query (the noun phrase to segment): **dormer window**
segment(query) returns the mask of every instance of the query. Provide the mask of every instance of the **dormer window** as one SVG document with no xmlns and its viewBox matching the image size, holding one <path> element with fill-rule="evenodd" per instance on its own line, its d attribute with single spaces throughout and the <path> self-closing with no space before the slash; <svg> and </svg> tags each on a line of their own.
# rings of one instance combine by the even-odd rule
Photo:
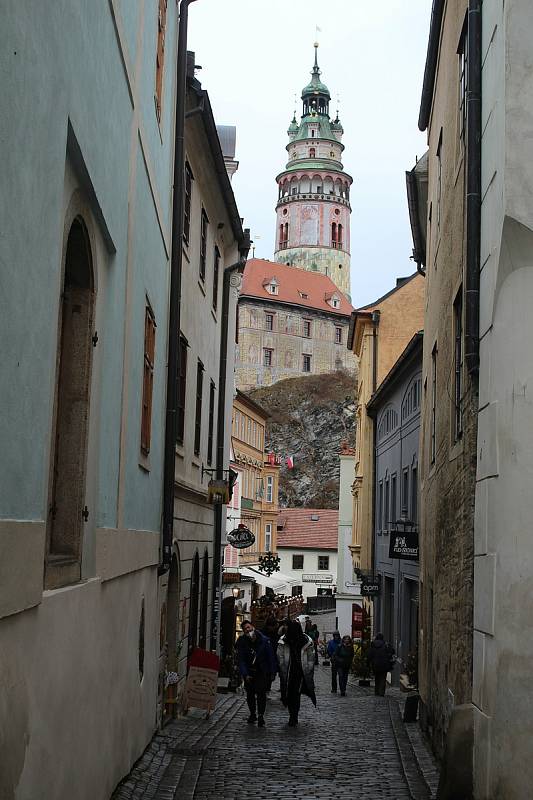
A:
<svg viewBox="0 0 533 800">
<path fill-rule="evenodd" d="M 328 303 L 328 304 L 334 308 L 340 308 L 340 300 L 339 296 L 335 293 L 326 293 L 325 298 L 325 299 Z"/>
<path fill-rule="evenodd" d="M 264 280 L 262 284 L 263 288 L 271 295 L 278 295 L 279 291 L 279 284 L 278 280 L 274 277 Z"/>
<path fill-rule="evenodd" d="M 340 306 L 340 301 L 337 296 L 333 296 L 331 300 L 331 305 L 335 308 L 339 308 Z"/>
<path fill-rule="evenodd" d="M 268 290 L 270 294 L 274 295 L 278 295 L 278 285 L 274 283 L 272 283 L 268 285 Z"/>
</svg>

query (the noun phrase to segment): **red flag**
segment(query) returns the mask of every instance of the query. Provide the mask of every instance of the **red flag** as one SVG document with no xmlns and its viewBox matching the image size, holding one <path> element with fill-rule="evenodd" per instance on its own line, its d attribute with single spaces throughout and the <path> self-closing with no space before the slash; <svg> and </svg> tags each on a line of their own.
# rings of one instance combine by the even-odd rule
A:
<svg viewBox="0 0 533 800">
<path fill-rule="evenodd" d="M 292 456 L 287 456 L 286 459 L 286 463 L 287 467 L 289 470 L 294 468 L 294 461 Z"/>
</svg>

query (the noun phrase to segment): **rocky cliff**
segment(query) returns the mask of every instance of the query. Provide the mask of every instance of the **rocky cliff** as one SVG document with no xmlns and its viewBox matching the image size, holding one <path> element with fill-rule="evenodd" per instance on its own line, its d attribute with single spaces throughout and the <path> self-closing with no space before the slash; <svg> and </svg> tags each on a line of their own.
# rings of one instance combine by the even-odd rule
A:
<svg viewBox="0 0 533 800">
<path fill-rule="evenodd" d="M 337 508 L 339 485 L 339 453 L 343 440 L 353 447 L 355 432 L 355 379 L 353 375 L 343 371 L 330 374 L 292 378 L 254 390 L 248 394 L 271 415 L 267 425 L 266 452 L 274 452 L 282 457 L 279 497 L 280 507 Z M 293 469 L 287 468 L 286 459 L 290 455 L 295 460 Z"/>
</svg>

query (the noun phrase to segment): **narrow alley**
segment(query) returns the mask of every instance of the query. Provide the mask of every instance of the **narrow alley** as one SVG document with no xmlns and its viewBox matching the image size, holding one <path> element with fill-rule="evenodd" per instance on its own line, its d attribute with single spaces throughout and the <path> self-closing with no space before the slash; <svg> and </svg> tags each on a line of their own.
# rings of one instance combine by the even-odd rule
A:
<svg viewBox="0 0 533 800">
<path fill-rule="evenodd" d="M 111 800 L 209 800 L 255 800 L 258 796 L 275 800 L 292 800 L 296 794 L 303 800 L 343 795 L 362 800 L 401 800 L 409 798 L 425 800 L 436 796 L 437 773 L 415 723 L 406 724 L 401 720 L 400 705 L 395 696 L 375 697 L 372 689 L 362 688 L 352 681 L 346 697 L 330 693 L 330 669 L 322 664 L 316 669 L 317 709 L 303 697 L 299 726 L 293 730 L 287 726 L 287 713 L 280 701 L 279 682 L 275 682 L 268 701 L 264 730 L 246 723 L 248 712 L 243 694 L 219 694 L 216 711 L 207 720 L 203 712 L 194 710 L 168 725 L 154 740 L 130 774 L 117 789 Z"/>
</svg>

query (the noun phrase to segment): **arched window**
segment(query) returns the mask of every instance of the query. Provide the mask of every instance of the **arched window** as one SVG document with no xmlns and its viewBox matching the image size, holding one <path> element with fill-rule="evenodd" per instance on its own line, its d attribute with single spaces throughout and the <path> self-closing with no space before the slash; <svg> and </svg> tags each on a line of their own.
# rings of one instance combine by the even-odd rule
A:
<svg viewBox="0 0 533 800">
<path fill-rule="evenodd" d="M 209 590 L 209 559 L 207 550 L 205 550 L 203 559 L 200 610 L 199 647 L 206 649 L 207 639 L 208 596 Z"/>
<path fill-rule="evenodd" d="M 331 246 L 335 248 L 337 247 L 337 225 L 334 221 L 331 225 Z"/>
<path fill-rule="evenodd" d="M 189 611 L 188 642 L 188 654 L 191 654 L 198 641 L 198 617 L 199 595 L 199 558 L 196 551 L 193 561 L 190 584 Z"/>
<path fill-rule="evenodd" d="M 70 228 L 67 241 L 61 301 L 60 337 L 56 391 L 56 415 L 52 454 L 52 470 L 53 482 L 50 496 L 47 537 L 47 558 L 45 586 L 51 588 L 76 582 L 80 579 L 83 528 L 87 515 L 85 501 L 91 368 L 94 348 L 92 342 L 95 295 L 92 256 L 87 229 L 82 217 L 76 217 Z"/>
<path fill-rule="evenodd" d="M 316 151 L 314 147 L 311 147 L 309 150 L 309 157 L 311 158 L 315 158 L 316 154 Z"/>
<path fill-rule="evenodd" d="M 392 406 L 388 406 L 382 413 L 378 423 L 378 430 L 377 434 L 378 442 L 385 438 L 397 428 L 398 424 L 398 413 Z"/>
<path fill-rule="evenodd" d="M 337 247 L 342 250 L 343 240 L 343 228 L 342 224 L 338 223 L 337 242 Z"/>
</svg>

